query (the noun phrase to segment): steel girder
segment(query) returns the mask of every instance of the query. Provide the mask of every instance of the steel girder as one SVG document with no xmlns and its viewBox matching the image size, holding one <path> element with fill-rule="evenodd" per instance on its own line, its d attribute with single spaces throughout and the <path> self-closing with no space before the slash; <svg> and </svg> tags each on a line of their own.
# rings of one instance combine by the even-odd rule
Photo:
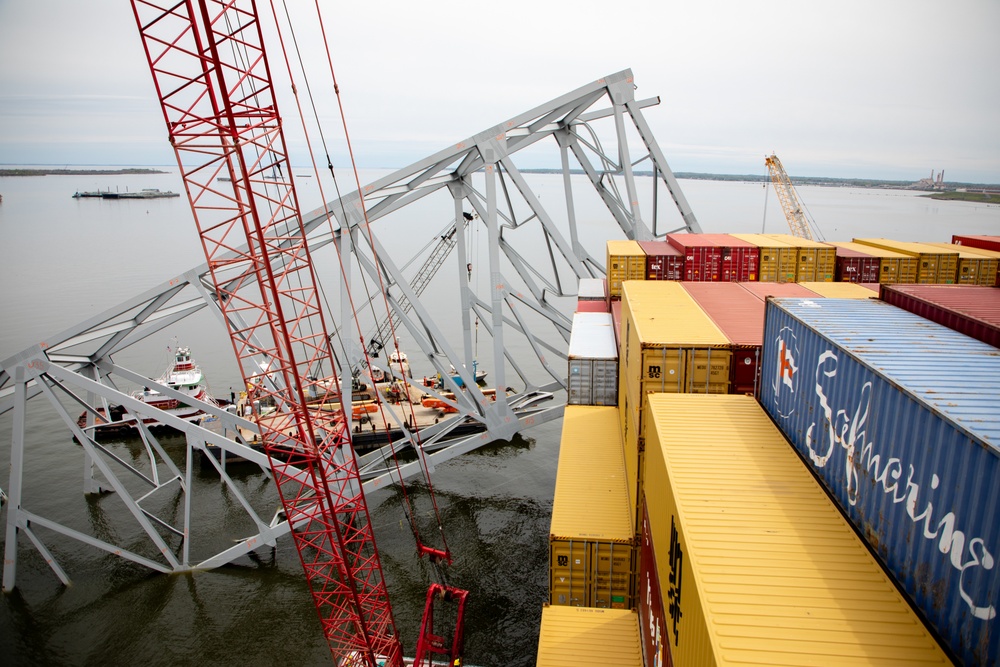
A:
<svg viewBox="0 0 1000 667">
<path fill-rule="evenodd" d="M 366 492 L 390 485 L 476 448 L 562 416 L 571 307 L 578 279 L 604 275 L 603 259 L 586 246 L 615 236 L 643 240 L 680 230 L 701 231 L 641 111 L 660 100 L 637 100 L 631 71 L 625 70 L 598 80 L 482 132 L 303 215 L 310 251 L 318 265 L 336 248 L 343 269 L 325 293 L 341 300 L 335 335 L 345 392 L 353 370 L 365 365 L 362 343 L 390 314 L 352 308 L 352 303 L 381 302 L 381 295 L 362 292 L 361 286 L 380 280 L 413 366 L 441 374 L 447 393 L 407 380 L 421 391 L 437 397 L 459 410 L 454 416 L 412 435 L 403 423 L 395 424 L 407 435 L 382 449 L 358 456 Z M 148 385 L 168 395 L 171 390 L 113 362 L 115 355 L 205 309 L 215 314 L 221 336 L 226 329 L 205 264 L 14 355 L 0 364 L 0 413 L 13 413 L 3 589 L 15 587 L 18 533 L 25 533 L 62 582 L 70 581 L 34 526 L 115 554 L 160 572 L 215 568 L 274 541 L 290 530 L 279 511 L 266 521 L 242 494 L 219 460 L 205 452 L 222 450 L 268 469 L 268 459 L 237 434 L 256 430 L 254 424 L 213 405 L 202 406 L 211 416 L 200 425 L 174 419 L 134 399 L 119 384 Z M 66 437 L 78 440 L 82 456 L 85 494 L 117 493 L 147 547 L 128 549 L 46 517 L 24 505 L 24 489 L 43 482 L 25 477 L 24 453 L 37 444 L 24 426 L 37 396 L 65 423 Z M 458 310 L 459 332 L 438 323 L 442 299 L 422 302 L 406 269 L 421 257 L 398 257 L 379 232 L 392 219 L 409 225 L 410 210 L 428 202 L 436 204 L 443 220 L 473 216 L 468 225 L 456 225 L 452 269 L 440 272 L 458 288 L 447 304 Z M 211 556 L 191 558 L 198 536 L 192 532 L 192 516 L 216 508 L 199 506 L 190 493 L 195 458 L 202 457 L 218 471 L 220 484 L 232 493 L 258 531 Z M 137 430 L 144 454 L 142 462 L 130 462 L 92 438 L 66 405 L 92 416 L 113 404 L 172 425 L 186 436 L 184 452 L 168 455 L 157 436 L 144 427 Z M 538 165 L 544 148 L 554 152 L 560 169 L 549 170 L 562 188 L 555 204 L 544 203 L 520 157 Z M 496 401 L 489 400 L 473 380 L 480 322 L 488 342 Z M 390 451 L 416 446 L 428 454 L 397 469 L 387 463 Z M 165 517 L 144 506 L 172 493 L 184 511 Z M 481 259 L 487 266 L 489 290 L 481 295 L 466 274 Z M 589 183 L 606 212 L 582 208 L 580 192 Z M 469 437 L 448 437 L 461 421 L 477 421 L 483 431 Z M 664 187 L 677 210 L 659 211 L 658 195 Z M 486 250 L 473 258 L 472 234 L 486 236 Z M 465 391 L 452 379 L 451 368 L 457 369 Z M 389 373 L 389 366 L 376 358 L 373 365 Z M 250 329 L 238 321 L 234 329 Z"/>
</svg>

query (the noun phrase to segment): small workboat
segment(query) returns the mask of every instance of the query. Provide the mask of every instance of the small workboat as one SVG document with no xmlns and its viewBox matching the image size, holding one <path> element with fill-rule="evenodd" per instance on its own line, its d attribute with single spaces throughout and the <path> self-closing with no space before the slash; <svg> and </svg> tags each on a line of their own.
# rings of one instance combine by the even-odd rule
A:
<svg viewBox="0 0 1000 667">
<path fill-rule="evenodd" d="M 168 369 L 155 381 L 160 385 L 170 388 L 195 401 L 205 402 L 214 405 L 221 405 L 220 401 L 212 397 L 204 381 L 202 370 L 194 361 L 188 347 L 178 347 L 174 352 L 173 359 Z M 197 422 L 206 414 L 198 405 L 189 403 L 185 400 L 165 395 L 156 389 L 146 386 L 142 390 L 134 392 L 129 396 L 135 399 L 185 421 Z M 98 409 L 99 416 L 95 416 L 94 433 L 105 433 L 136 428 L 135 416 L 127 414 L 123 406 L 111 406 L 109 419 L 103 408 Z M 143 423 L 152 428 L 167 426 L 154 418 L 144 418 Z M 88 412 L 83 412 L 78 419 L 78 425 L 86 430 Z"/>
</svg>

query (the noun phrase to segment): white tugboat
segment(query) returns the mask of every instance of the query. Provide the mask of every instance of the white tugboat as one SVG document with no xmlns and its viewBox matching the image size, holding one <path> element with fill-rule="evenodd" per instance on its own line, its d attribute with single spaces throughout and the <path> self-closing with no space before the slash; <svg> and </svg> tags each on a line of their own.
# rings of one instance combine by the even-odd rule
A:
<svg viewBox="0 0 1000 667">
<path fill-rule="evenodd" d="M 147 386 L 140 391 L 132 392 L 131 397 L 185 421 L 196 422 L 206 414 L 194 401 L 199 401 L 216 405 L 221 404 L 209 394 L 201 369 L 193 360 L 188 347 L 178 347 L 175 351 L 173 360 L 168 370 L 155 381 L 160 385 L 164 385 L 192 399 L 192 404 L 183 399 L 173 398 Z M 126 413 L 122 406 L 112 406 L 110 422 L 105 418 L 103 408 L 99 409 L 100 416 L 96 417 L 92 430 L 97 434 L 106 434 L 135 428 L 136 420 L 134 416 Z M 143 418 L 143 423 L 152 428 L 169 428 L 154 418 Z M 86 429 L 87 412 L 83 412 L 78 421 L 80 427 Z"/>
</svg>

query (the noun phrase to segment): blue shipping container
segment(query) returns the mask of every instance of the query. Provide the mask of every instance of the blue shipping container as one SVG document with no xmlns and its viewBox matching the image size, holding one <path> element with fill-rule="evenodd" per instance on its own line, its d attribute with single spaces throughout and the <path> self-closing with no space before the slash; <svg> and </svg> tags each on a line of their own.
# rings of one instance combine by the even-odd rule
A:
<svg viewBox="0 0 1000 667">
<path fill-rule="evenodd" d="M 1000 629 L 997 618 L 1000 589 L 1000 451 L 1000 350 L 885 303 L 873 300 L 807 299 L 769 299 L 766 307 L 760 401 L 886 566 L 893 577 L 964 665 L 997 665 L 1000 658 Z M 830 576 L 851 576 L 845 571 Z"/>
</svg>

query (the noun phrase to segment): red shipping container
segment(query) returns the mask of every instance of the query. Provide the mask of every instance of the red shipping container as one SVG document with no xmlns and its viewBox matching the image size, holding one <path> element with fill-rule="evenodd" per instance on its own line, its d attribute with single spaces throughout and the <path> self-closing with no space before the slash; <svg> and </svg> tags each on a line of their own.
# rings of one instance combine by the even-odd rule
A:
<svg viewBox="0 0 1000 667">
<path fill-rule="evenodd" d="M 882 285 L 879 295 L 880 299 L 929 320 L 996 347 L 1000 347 L 1000 289 L 991 286 L 961 285 L 900 284 L 896 285 Z"/>
<path fill-rule="evenodd" d="M 953 235 L 952 239 L 952 243 L 958 245 L 964 245 L 976 248 L 981 248 L 991 250 L 996 252 L 1000 252 L 1000 236 L 978 235 Z"/>
<path fill-rule="evenodd" d="M 684 280 L 684 274 L 685 254 L 666 241 L 639 241 L 639 245 L 646 254 L 646 280 Z"/>
<path fill-rule="evenodd" d="M 741 287 L 753 294 L 763 302 L 767 296 L 786 297 L 821 298 L 820 295 L 796 283 L 786 283 L 758 282 L 756 283 L 740 283 Z"/>
<path fill-rule="evenodd" d="M 836 266 L 835 281 L 840 282 L 869 283 L 878 283 L 880 278 L 881 258 L 851 249 L 836 246 Z"/>
<path fill-rule="evenodd" d="M 715 244 L 720 247 L 720 270 L 718 280 L 722 282 L 744 282 L 757 281 L 760 255 L 760 248 L 756 245 L 727 234 L 702 234 L 702 238 Z"/>
<path fill-rule="evenodd" d="M 609 312 L 607 302 L 603 300 L 598 301 L 583 299 L 578 299 L 576 312 L 592 312 L 605 313 Z"/>
<path fill-rule="evenodd" d="M 736 283 L 693 283 L 681 283 L 684 288 L 731 342 L 733 355 L 730 365 L 730 383 L 732 393 L 754 395 L 759 376 L 758 367 L 761 350 L 765 311 L 765 302 Z"/>
<path fill-rule="evenodd" d="M 667 639 L 667 633 L 670 626 L 667 622 L 662 600 L 645 499 L 643 499 L 640 510 L 641 527 L 637 598 L 640 624 L 640 635 L 643 646 L 643 667 L 671 667 L 670 643 Z"/>
<path fill-rule="evenodd" d="M 719 267 L 721 260 L 721 248 L 713 243 L 704 240 L 702 234 L 668 234 L 667 239 L 670 244 L 682 252 L 685 256 L 684 271 L 684 281 L 710 282 L 719 280 Z"/>
</svg>

